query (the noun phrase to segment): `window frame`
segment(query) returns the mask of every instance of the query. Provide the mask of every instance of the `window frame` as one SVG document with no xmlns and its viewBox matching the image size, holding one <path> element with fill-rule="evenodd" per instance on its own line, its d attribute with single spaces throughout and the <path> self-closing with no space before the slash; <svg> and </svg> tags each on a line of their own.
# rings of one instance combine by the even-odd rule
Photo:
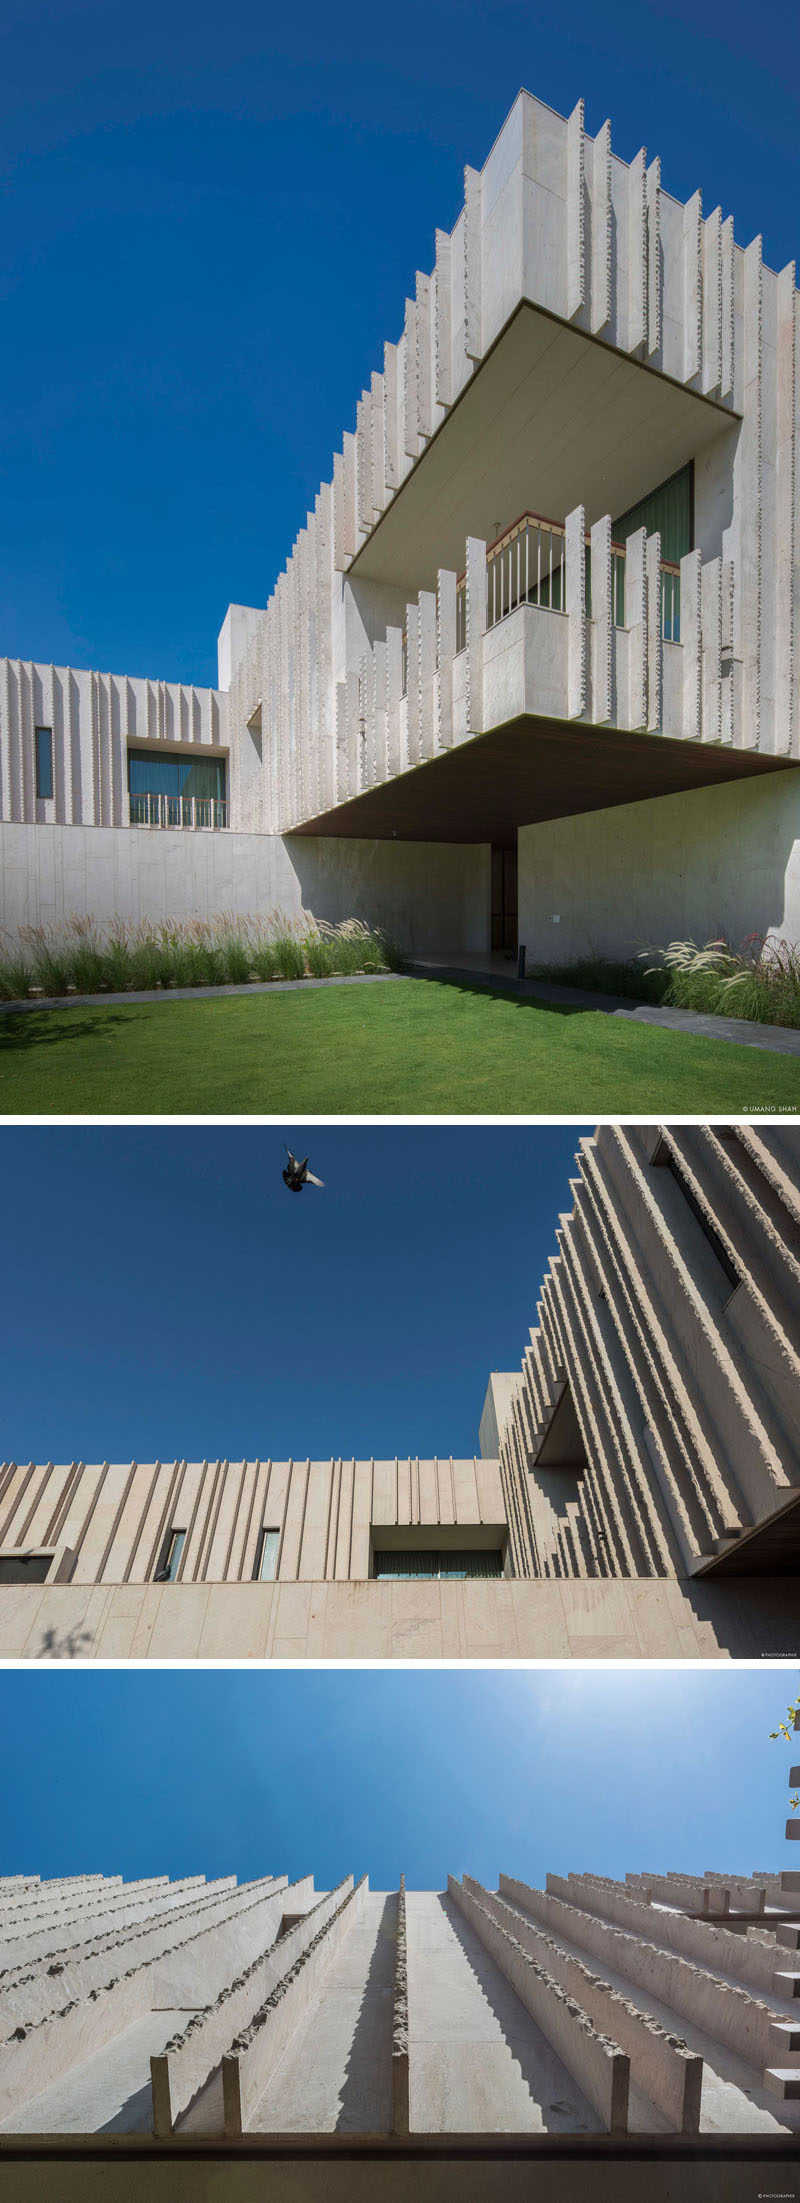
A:
<svg viewBox="0 0 800 2203">
<path fill-rule="evenodd" d="M 52 726 L 36 725 L 34 730 L 35 740 L 35 789 L 36 799 L 40 801 L 52 801 L 54 794 L 54 751 Z M 43 753 L 43 742 L 42 738 L 46 738 L 46 749 Z M 49 786 L 42 786 L 43 780 L 49 781 Z M 43 772 L 43 757 L 46 764 L 46 771 Z"/>
</svg>

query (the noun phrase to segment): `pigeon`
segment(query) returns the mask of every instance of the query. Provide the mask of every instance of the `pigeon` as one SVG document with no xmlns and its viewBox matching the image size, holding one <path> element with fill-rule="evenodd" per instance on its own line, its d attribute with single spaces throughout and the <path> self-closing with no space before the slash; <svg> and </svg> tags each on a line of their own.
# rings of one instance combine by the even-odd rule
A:
<svg viewBox="0 0 800 2203">
<path fill-rule="evenodd" d="M 322 1188 L 325 1183 L 308 1169 L 308 1157 L 300 1162 L 287 1147 L 288 1167 L 283 1169 L 282 1176 L 287 1188 L 295 1193 L 301 1193 L 305 1184 L 311 1184 Z"/>
</svg>

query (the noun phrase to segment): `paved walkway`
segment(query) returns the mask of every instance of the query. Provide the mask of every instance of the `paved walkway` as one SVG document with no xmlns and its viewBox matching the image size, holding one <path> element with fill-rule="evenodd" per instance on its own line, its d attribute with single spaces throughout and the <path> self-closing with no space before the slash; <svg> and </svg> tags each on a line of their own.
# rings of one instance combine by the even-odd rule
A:
<svg viewBox="0 0 800 2203">
<path fill-rule="evenodd" d="M 444 958 L 428 957 L 411 959 L 405 967 L 409 975 L 448 982 L 467 984 L 487 991 L 579 1009 L 596 1011 L 635 1022 L 745 1046 L 800 1057 L 800 1030 L 662 1006 L 636 1003 L 630 999 L 532 979 L 520 981 L 504 957 L 475 955 Z"/>
<path fill-rule="evenodd" d="M 49 998 L 38 996 L 0 1004 L 0 1015 L 24 1011 L 155 1003 L 278 993 L 322 987 L 364 985 L 396 980 L 405 975 L 395 972 L 379 972 L 325 977 L 286 981 L 250 982 L 244 984 L 181 988 L 168 986 L 151 990 L 108 992 L 82 995 L 74 994 Z"/>
</svg>

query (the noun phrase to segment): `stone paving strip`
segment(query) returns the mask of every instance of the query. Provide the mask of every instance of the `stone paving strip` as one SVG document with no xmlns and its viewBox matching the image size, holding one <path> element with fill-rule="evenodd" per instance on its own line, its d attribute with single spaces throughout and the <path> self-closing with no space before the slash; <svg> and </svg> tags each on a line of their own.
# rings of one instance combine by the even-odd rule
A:
<svg viewBox="0 0 800 2203">
<path fill-rule="evenodd" d="M 628 998 L 531 979 L 521 979 L 475 968 L 414 958 L 405 965 L 405 975 L 448 983 L 465 984 L 484 992 L 498 992 L 525 1000 L 599 1012 L 638 1023 L 800 1057 L 800 1030 L 664 1006 L 637 1003 Z"/>
<path fill-rule="evenodd" d="M 488 1913 L 454 1877 L 448 1876 L 448 1894 L 470 1923 L 522 2003 L 598 2115 L 603 2131 L 615 2134 L 628 2132 L 630 2060 L 617 2043 L 599 2031 L 572 1993 L 567 1993 L 548 1969 L 524 1949 L 518 1937 L 496 1925 Z"/>
<path fill-rule="evenodd" d="M 17 1001 L 0 1003 L 0 1014 L 84 1007 L 101 1008 L 117 1006 L 271 994 L 322 988 L 379 984 L 398 980 L 408 975 L 398 972 L 343 974 L 298 979 L 198 987 L 165 987 L 146 990 L 103 991 L 95 994 L 69 994 L 64 996 L 24 998 Z"/>
<path fill-rule="evenodd" d="M 211 2099 L 207 2107 L 213 2132 L 218 2127 L 217 2093 L 213 2086 L 216 2076 L 221 2080 L 221 2062 L 242 2029 L 247 2028 L 283 1979 L 351 1894 L 355 1885 L 351 1874 L 332 1892 L 322 1897 L 276 1947 L 264 1948 L 236 1979 L 228 1979 L 208 2008 L 195 2014 L 184 2030 L 169 2041 L 164 2052 L 151 2061 L 154 2125 L 157 2136 L 170 2136 L 181 2116 L 211 2084 Z"/>
</svg>

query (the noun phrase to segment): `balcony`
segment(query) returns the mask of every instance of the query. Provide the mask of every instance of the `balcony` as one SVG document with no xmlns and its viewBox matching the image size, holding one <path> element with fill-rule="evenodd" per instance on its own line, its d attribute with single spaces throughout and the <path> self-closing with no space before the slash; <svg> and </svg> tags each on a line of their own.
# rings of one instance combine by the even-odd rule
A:
<svg viewBox="0 0 800 2203">
<path fill-rule="evenodd" d="M 209 796 L 190 796 L 151 792 L 139 793 L 129 792 L 130 825 L 135 827 L 198 831 L 215 831 L 228 828 L 228 805 L 225 799 Z"/>
<path fill-rule="evenodd" d="M 524 604 L 559 613 L 566 613 L 565 526 L 562 522 L 526 511 L 486 550 L 486 595 L 485 628 L 488 632 Z M 660 629 L 663 642 L 680 643 L 680 564 L 660 560 Z M 625 628 L 625 543 L 611 543 L 611 617 L 614 628 Z M 462 573 L 457 579 L 455 647 L 456 657 L 467 647 L 466 575 Z M 586 616 L 592 618 L 590 533 L 586 530 Z M 405 629 L 402 640 L 402 696 L 407 695 L 408 641 Z"/>
</svg>

